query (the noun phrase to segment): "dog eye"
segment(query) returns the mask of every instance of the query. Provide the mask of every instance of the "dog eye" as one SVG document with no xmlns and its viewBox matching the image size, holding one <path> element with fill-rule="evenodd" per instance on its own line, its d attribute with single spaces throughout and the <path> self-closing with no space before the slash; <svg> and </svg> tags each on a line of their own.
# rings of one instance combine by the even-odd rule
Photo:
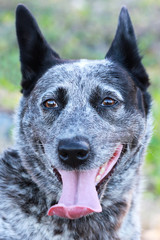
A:
<svg viewBox="0 0 160 240">
<path fill-rule="evenodd" d="M 46 108 L 57 108 L 58 106 L 58 105 L 54 99 L 50 99 L 46 100 L 43 104 Z"/>
<path fill-rule="evenodd" d="M 101 104 L 103 106 L 112 106 L 116 104 L 117 102 L 117 101 L 109 97 L 108 97 L 104 99 Z"/>
</svg>

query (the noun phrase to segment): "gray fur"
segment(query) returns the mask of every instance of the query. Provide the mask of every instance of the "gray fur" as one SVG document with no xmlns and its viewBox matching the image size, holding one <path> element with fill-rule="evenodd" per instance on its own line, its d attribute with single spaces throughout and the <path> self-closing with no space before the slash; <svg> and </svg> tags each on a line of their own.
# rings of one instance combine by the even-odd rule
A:
<svg viewBox="0 0 160 240">
<path fill-rule="evenodd" d="M 138 209 L 140 189 L 141 169 L 146 149 L 151 133 L 151 118 L 149 113 L 145 118 L 138 108 L 136 100 L 137 88 L 130 74 L 110 60 L 83 60 L 53 66 L 39 79 L 29 96 L 22 97 L 16 119 L 16 149 L 8 150 L 1 156 L 0 163 L 0 240 L 41 240 L 80 239 L 91 240 L 140 240 L 140 229 Z M 59 200 L 61 193 L 62 186 L 53 172 L 51 166 L 52 165 L 59 169 L 67 169 L 59 160 L 57 152 L 58 140 L 80 136 L 88 140 L 91 146 L 92 158 L 89 158 L 87 165 L 79 167 L 79 170 L 92 169 L 100 166 L 113 155 L 117 145 L 121 142 L 125 146 L 123 155 L 116 167 L 114 172 L 105 186 L 101 186 L 101 190 L 100 199 L 103 210 L 101 213 L 94 213 L 88 216 L 75 220 L 62 219 L 56 216 L 47 216 L 47 212 L 50 207 Z M 105 113 L 101 114 L 92 106 L 91 101 L 98 86 L 98 88 L 115 96 L 121 103 L 113 109 L 108 109 Z M 48 99 L 54 98 L 58 88 L 62 88 L 66 90 L 67 96 L 67 104 L 60 113 L 44 110 L 41 103 Z"/>
</svg>

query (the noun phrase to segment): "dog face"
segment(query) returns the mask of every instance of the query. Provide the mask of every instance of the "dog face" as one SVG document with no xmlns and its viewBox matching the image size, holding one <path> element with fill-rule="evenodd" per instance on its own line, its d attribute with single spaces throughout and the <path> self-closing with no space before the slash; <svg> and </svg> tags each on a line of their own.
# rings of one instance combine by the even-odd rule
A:
<svg viewBox="0 0 160 240">
<path fill-rule="evenodd" d="M 19 142 L 20 147 L 19 151 L 24 163 L 30 174 L 40 187 L 53 196 L 53 200 L 56 204 L 50 208 L 48 214 L 72 219 L 79 218 L 94 212 L 101 212 L 103 205 L 125 194 L 135 182 L 136 174 L 141 163 L 136 152 L 141 148 L 139 155 L 143 153 L 143 147 L 146 137 L 147 118 L 149 111 L 150 98 L 146 90 L 149 84 L 148 78 L 139 56 L 133 29 L 127 10 L 123 8 L 120 13 L 119 22 L 116 34 L 111 46 L 104 60 L 62 60 L 57 53 L 53 51 L 44 38 L 32 14 L 21 4 L 17 9 L 17 18 L 16 22 L 18 42 L 19 44 L 22 75 L 22 86 L 23 96 L 19 110 L 20 119 L 18 131 L 20 135 Z"/>
</svg>

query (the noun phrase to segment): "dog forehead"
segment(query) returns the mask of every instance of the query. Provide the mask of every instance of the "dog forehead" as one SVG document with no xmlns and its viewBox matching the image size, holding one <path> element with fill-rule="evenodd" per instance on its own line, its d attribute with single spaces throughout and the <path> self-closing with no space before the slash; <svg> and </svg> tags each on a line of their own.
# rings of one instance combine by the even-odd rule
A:
<svg viewBox="0 0 160 240">
<path fill-rule="evenodd" d="M 90 91 L 98 86 L 100 86 L 109 90 L 113 89 L 118 92 L 127 92 L 131 85 L 134 85 L 132 80 L 124 69 L 120 67 L 112 61 L 106 59 L 102 60 L 92 60 L 80 59 L 82 60 L 69 61 L 65 63 L 53 66 L 46 72 L 38 82 L 37 86 L 40 91 L 41 87 L 43 91 L 49 91 L 52 89 L 53 91 L 60 87 L 61 88 L 65 88 L 71 91 L 71 92 L 75 92 L 75 90 L 80 90 L 84 89 L 83 92 L 89 93 Z"/>
<path fill-rule="evenodd" d="M 59 82 L 69 82 L 82 81 L 88 78 L 88 81 L 92 76 L 92 78 L 96 76 L 101 76 L 98 74 L 106 72 L 112 67 L 112 63 L 108 60 L 90 60 L 82 59 L 80 60 L 79 60 L 71 62 L 69 61 L 63 64 L 57 65 L 56 65 L 51 68 L 44 74 L 43 78 L 48 80 L 51 79 L 53 83 L 54 82 L 56 81 L 56 85 Z"/>
</svg>

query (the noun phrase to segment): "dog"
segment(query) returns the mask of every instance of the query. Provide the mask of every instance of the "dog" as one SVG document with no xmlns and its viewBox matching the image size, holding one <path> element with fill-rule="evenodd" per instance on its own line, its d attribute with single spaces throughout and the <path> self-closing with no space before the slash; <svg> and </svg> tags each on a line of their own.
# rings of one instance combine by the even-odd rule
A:
<svg viewBox="0 0 160 240">
<path fill-rule="evenodd" d="M 16 10 L 16 30 L 20 54 L 22 78 L 22 96 L 16 118 L 15 145 L 13 149 L 6 150 L 1 157 L 0 162 L 0 240 L 58 240 L 62 239 L 69 240 L 140 240 L 139 201 L 141 190 L 141 171 L 147 146 L 149 142 L 152 128 L 150 108 L 151 104 L 151 98 L 147 90 L 150 84 L 148 75 L 141 61 L 131 20 L 125 6 L 121 10 L 117 30 L 113 41 L 103 60 L 69 60 L 63 59 L 52 49 L 43 36 L 35 19 L 27 8 L 20 4 Z"/>
</svg>

